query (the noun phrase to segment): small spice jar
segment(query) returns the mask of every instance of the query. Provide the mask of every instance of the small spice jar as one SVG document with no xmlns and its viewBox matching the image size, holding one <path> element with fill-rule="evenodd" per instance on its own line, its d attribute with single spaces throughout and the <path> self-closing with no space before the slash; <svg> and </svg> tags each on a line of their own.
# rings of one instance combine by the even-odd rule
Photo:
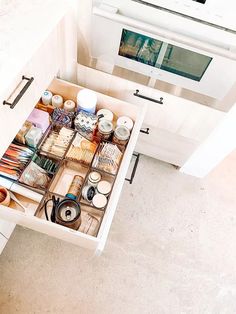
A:
<svg viewBox="0 0 236 314">
<path fill-rule="evenodd" d="M 111 183 L 107 181 L 103 180 L 99 182 L 97 186 L 97 189 L 98 193 L 102 194 L 106 196 L 108 196 L 111 191 Z"/>
<path fill-rule="evenodd" d="M 94 171 L 90 173 L 88 177 L 88 184 L 91 186 L 97 187 L 97 186 L 101 179 L 101 174 L 98 172 Z"/>
<path fill-rule="evenodd" d="M 44 90 L 44 92 L 41 98 L 42 98 L 42 103 L 45 105 L 50 105 L 52 101 L 52 98 L 53 96 L 51 92 L 46 90 L 45 92 Z"/>
<path fill-rule="evenodd" d="M 100 140 L 108 140 L 110 137 L 113 131 L 113 123 L 111 121 L 103 119 L 103 120 L 98 123 L 98 131 L 97 135 L 102 139 Z"/>
<path fill-rule="evenodd" d="M 69 112 L 74 112 L 75 110 L 75 102 L 71 100 L 68 100 L 64 102 L 64 109 Z"/>
<path fill-rule="evenodd" d="M 63 97 L 59 95 L 54 95 L 52 98 L 52 106 L 55 108 L 62 108 L 63 106 Z"/>
<path fill-rule="evenodd" d="M 128 128 L 122 125 L 121 126 L 117 126 L 114 132 L 114 133 L 113 137 L 112 142 L 117 145 L 125 146 L 128 142 L 130 136 L 130 132 Z"/>
</svg>

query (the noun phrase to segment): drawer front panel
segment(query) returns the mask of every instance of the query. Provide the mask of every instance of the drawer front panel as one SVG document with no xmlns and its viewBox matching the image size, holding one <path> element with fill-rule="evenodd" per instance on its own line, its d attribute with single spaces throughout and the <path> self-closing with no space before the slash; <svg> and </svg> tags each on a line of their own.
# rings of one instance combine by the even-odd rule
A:
<svg viewBox="0 0 236 314">
<path fill-rule="evenodd" d="M 98 241 L 97 239 L 71 229 L 64 227 L 60 225 L 43 220 L 34 216 L 30 216 L 22 212 L 19 212 L 13 209 L 4 206 L 0 206 L 1 218 L 10 221 L 28 228 L 48 235 L 80 246 L 86 248 L 94 250 L 96 249 Z"/>
<path fill-rule="evenodd" d="M 1 254 L 4 248 L 7 243 L 8 239 L 6 238 L 0 233 L 0 254 Z"/>
<path fill-rule="evenodd" d="M 105 108 L 112 110 L 117 115 L 128 115 L 135 121 L 129 142 L 124 153 L 116 179 L 109 200 L 97 237 L 93 237 L 71 229 L 62 226 L 31 215 L 26 214 L 0 205 L 0 217 L 4 219 L 24 226 L 49 235 L 78 245 L 87 248 L 94 250 L 98 253 L 102 251 L 106 242 L 107 238 L 121 192 L 122 188 L 135 146 L 138 138 L 145 114 L 145 106 L 138 107 L 134 105 L 118 100 L 108 96 L 97 93 L 98 99 L 98 109 Z M 61 94 L 66 98 L 76 100 L 76 96 L 78 92 L 82 87 L 60 80 L 54 79 L 52 83 L 48 88 L 50 90 L 54 93 Z"/>
</svg>

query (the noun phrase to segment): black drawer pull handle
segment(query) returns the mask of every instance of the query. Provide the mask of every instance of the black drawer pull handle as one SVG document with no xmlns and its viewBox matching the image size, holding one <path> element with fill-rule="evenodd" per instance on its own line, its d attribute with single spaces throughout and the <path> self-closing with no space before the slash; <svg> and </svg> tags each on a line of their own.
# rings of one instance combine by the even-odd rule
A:
<svg viewBox="0 0 236 314">
<path fill-rule="evenodd" d="M 132 184 L 134 179 L 137 168 L 139 161 L 140 155 L 139 153 L 135 153 L 134 151 L 133 155 L 135 158 L 136 156 L 136 158 L 132 172 L 130 178 L 127 178 L 124 180 L 129 181 L 130 184 Z"/>
<path fill-rule="evenodd" d="M 149 135 L 150 133 L 149 132 L 150 128 L 143 128 L 139 130 L 141 131 L 139 132 Z"/>
<path fill-rule="evenodd" d="M 10 103 L 5 100 L 3 101 L 3 105 L 9 105 L 11 109 L 13 109 L 25 93 L 29 87 L 32 83 L 34 79 L 33 77 L 29 78 L 28 78 L 24 76 L 22 76 L 22 81 L 24 80 L 28 81 L 27 82 L 16 97 L 12 103 Z"/>
<path fill-rule="evenodd" d="M 155 100 L 157 99 L 152 98 L 139 94 L 139 90 L 137 89 L 135 93 L 133 95 L 137 97 L 142 98 L 146 100 L 148 100 L 159 104 L 163 104 L 163 97 L 160 97 L 160 100 Z"/>
</svg>

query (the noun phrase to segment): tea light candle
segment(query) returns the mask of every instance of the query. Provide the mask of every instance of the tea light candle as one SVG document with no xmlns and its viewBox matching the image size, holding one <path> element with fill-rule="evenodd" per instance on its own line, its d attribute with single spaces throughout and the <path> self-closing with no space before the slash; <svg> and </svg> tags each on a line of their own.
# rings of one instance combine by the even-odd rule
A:
<svg viewBox="0 0 236 314">
<path fill-rule="evenodd" d="M 97 97 L 96 93 L 90 90 L 86 89 L 83 89 L 77 93 L 77 99 L 78 111 L 81 110 L 94 114 L 96 110 L 97 98 Z"/>
<path fill-rule="evenodd" d="M 63 104 L 63 100 L 62 96 L 58 95 L 54 95 L 52 98 L 52 103 L 53 107 L 58 108 L 62 108 Z"/>
<path fill-rule="evenodd" d="M 75 102 L 71 100 L 66 100 L 68 101 L 65 101 L 64 105 L 64 109 L 69 112 L 73 112 L 75 109 Z"/>
<path fill-rule="evenodd" d="M 42 103 L 45 105 L 50 105 L 52 101 L 52 98 L 53 96 L 51 92 L 46 90 L 45 92 L 44 90 L 44 92 L 41 98 L 42 98 Z"/>
</svg>

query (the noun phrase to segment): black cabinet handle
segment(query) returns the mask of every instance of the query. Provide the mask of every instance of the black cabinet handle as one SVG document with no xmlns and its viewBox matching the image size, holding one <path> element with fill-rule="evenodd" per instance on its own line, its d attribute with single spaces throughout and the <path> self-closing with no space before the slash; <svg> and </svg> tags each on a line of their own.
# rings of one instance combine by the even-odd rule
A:
<svg viewBox="0 0 236 314">
<path fill-rule="evenodd" d="M 150 133 L 149 132 L 150 128 L 143 128 L 139 130 L 141 131 L 139 132 L 149 135 Z"/>
<path fill-rule="evenodd" d="M 33 77 L 29 78 L 28 78 L 24 76 L 22 76 L 22 81 L 24 80 L 28 81 L 27 82 L 16 97 L 12 103 L 10 103 L 5 100 L 3 101 L 3 105 L 9 105 L 11 109 L 13 109 L 25 93 L 29 87 L 32 83 L 34 79 Z"/>
<path fill-rule="evenodd" d="M 140 155 L 139 153 L 135 153 L 134 151 L 133 155 L 136 159 L 134 165 L 130 178 L 127 178 L 124 180 L 129 181 L 130 184 L 132 184 L 136 173 L 137 168 L 139 161 Z"/>
<path fill-rule="evenodd" d="M 135 93 L 133 95 L 137 97 L 142 98 L 146 100 L 148 100 L 159 104 L 163 104 L 163 97 L 159 97 L 161 98 L 159 100 L 152 98 L 139 94 L 139 90 L 137 89 Z"/>
</svg>

